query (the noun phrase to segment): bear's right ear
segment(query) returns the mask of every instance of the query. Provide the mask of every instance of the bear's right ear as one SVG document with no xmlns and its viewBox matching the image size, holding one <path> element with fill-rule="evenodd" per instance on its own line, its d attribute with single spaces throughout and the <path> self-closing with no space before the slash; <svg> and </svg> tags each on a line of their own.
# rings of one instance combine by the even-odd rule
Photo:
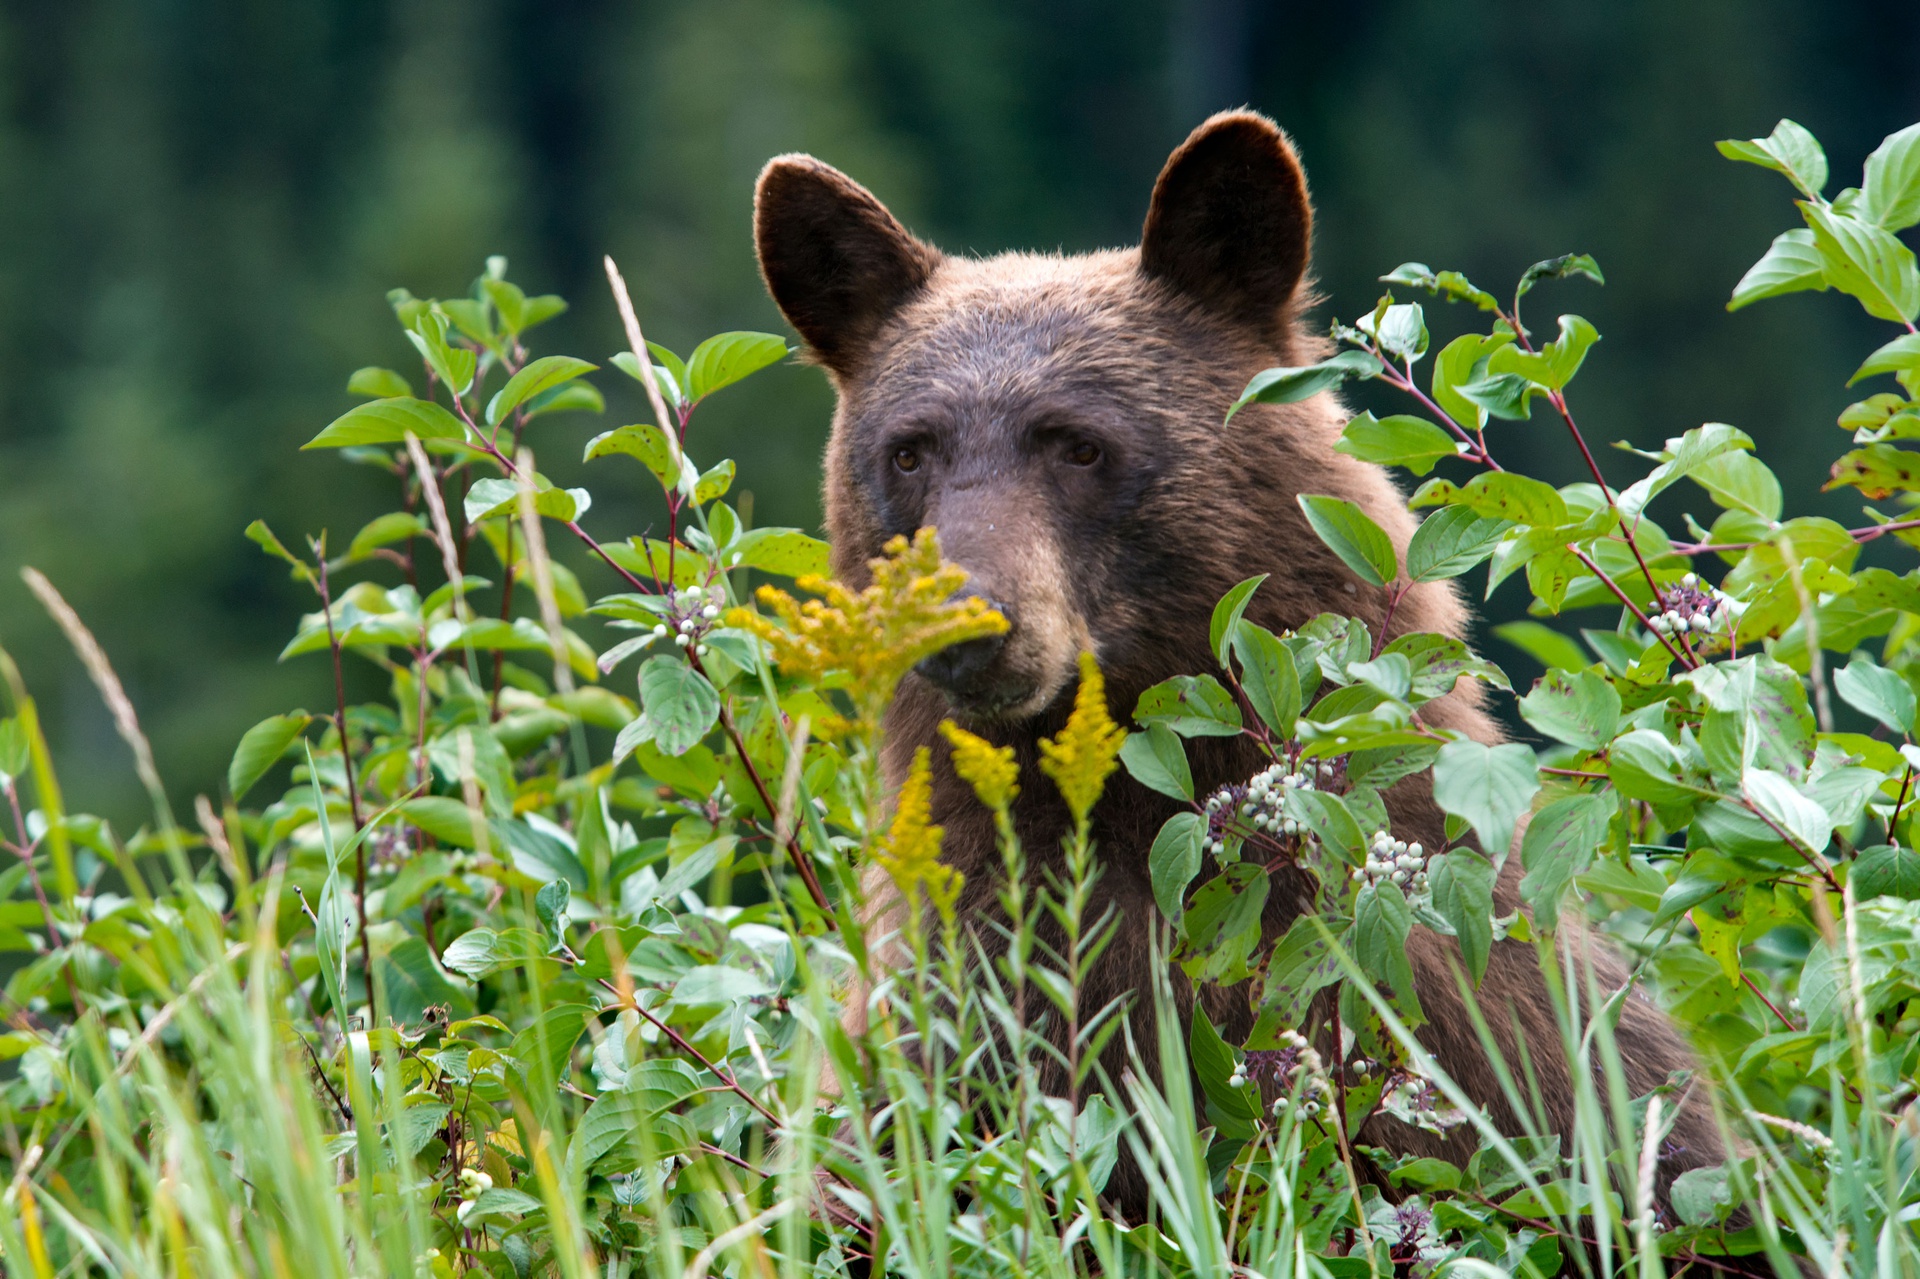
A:
<svg viewBox="0 0 1920 1279">
<path fill-rule="evenodd" d="M 1287 138 L 1271 120 L 1244 110 L 1219 113 L 1199 126 L 1169 158 L 1156 183 L 1142 237 L 1140 257 L 1142 271 L 1207 306 L 1264 328 L 1275 324 L 1303 278 L 1309 260 L 1312 218 L 1304 173 Z"/>
<path fill-rule="evenodd" d="M 755 236 L 760 267 L 771 296 L 820 361 L 836 374 L 847 376 L 859 362 L 867 344 L 884 321 L 929 278 L 942 257 L 938 250 L 913 237 L 869 191 L 837 170 L 807 155 L 786 155 L 770 161 L 759 178 L 755 199 Z"/>
</svg>

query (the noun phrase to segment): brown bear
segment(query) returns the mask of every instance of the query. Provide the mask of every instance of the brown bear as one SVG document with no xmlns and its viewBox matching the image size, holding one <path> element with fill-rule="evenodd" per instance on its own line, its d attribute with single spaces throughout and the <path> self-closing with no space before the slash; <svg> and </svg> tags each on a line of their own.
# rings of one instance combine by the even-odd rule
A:
<svg viewBox="0 0 1920 1279">
<path fill-rule="evenodd" d="M 904 683 L 887 723 L 888 764 L 896 782 L 918 746 L 946 756 L 936 725 L 947 716 L 1015 750 L 1027 783 L 1014 817 L 1036 867 L 1069 829 L 1063 803 L 1036 774 L 1038 740 L 1059 730 L 1071 706 L 1078 653 L 1091 649 L 1105 671 L 1111 704 L 1123 714 L 1142 690 L 1170 676 L 1211 669 L 1207 627 L 1214 602 L 1240 579 L 1270 573 L 1247 615 L 1277 632 L 1331 610 L 1381 625 L 1385 593 L 1360 582 L 1306 525 L 1295 495 L 1328 493 L 1360 504 L 1403 551 L 1416 523 L 1386 472 L 1333 451 L 1347 415 L 1333 394 L 1223 417 L 1253 373 L 1322 358 L 1328 344 L 1303 328 L 1312 219 L 1304 173 L 1286 136 L 1265 117 L 1242 110 L 1212 117 L 1172 154 L 1156 182 L 1139 247 L 1081 255 L 1009 253 L 989 258 L 950 257 L 906 231 L 867 189 L 804 154 L 773 159 L 758 181 L 755 238 L 767 288 L 839 393 L 824 481 L 835 570 L 857 585 L 888 538 L 934 525 L 947 554 L 1012 624 L 1005 636 L 972 641 L 932 658 Z M 1176 804 L 1118 774 L 1093 814 L 1101 868 L 1095 914 L 1111 904 L 1123 922 L 1088 988 L 1088 1008 L 1134 993 L 1134 1041 L 1151 1054 L 1152 933 L 1158 918 L 1148 876 L 1148 848 Z M 1512 1022 L 1523 1027 L 1552 1124 L 1569 1124 L 1571 1098 L 1550 998 L 1532 946 L 1496 943 L 1477 1001 L 1518 1075 Z M 1419 1038 L 1506 1132 L 1520 1130 L 1456 990 L 1454 943 L 1417 929 L 1409 950 L 1428 1021 Z M 933 802 L 948 861 L 966 875 L 962 914 L 993 911 L 999 862 L 991 818 L 956 777 L 938 767 Z M 1625 1002 L 1617 1037 L 1633 1089 L 1644 1093 L 1694 1061 L 1672 1025 L 1638 993 Z M 1709 1107 L 1698 1091 L 1686 1102 L 1660 1171 L 1661 1194 L 1680 1171 L 1724 1157 Z M 1392 616 L 1392 629 L 1465 635 L 1469 616 L 1453 583 L 1417 586 Z M 1396 835 L 1440 847 L 1444 822 L 1422 776 L 1402 782 L 1387 797 Z M 1267 762 L 1242 738 L 1198 742 L 1193 777 L 1201 792 L 1254 774 Z M 1446 1140 L 1382 1116 L 1362 1136 L 1385 1149 L 1463 1159 L 1475 1142 L 1469 1132 Z M 1432 706 L 1431 719 L 1489 743 L 1502 737 L 1470 687 Z M 1307 900 L 1300 875 L 1274 885 L 1265 923 L 1278 937 Z M 1252 1025 L 1248 999 L 1207 1000 L 1228 1039 L 1241 1043 Z M 1137 1173 L 1122 1167 L 1109 1193 L 1137 1210 L 1144 1193 Z M 1503 914 L 1517 903 L 1518 857 L 1509 859 L 1496 898 Z M 1595 945 L 1599 982 L 1617 990 L 1626 970 Z"/>
</svg>

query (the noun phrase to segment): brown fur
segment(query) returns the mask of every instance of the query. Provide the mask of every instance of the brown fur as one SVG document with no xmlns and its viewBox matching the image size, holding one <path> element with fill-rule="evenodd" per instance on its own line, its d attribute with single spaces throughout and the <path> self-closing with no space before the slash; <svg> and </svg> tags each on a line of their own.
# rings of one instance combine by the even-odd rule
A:
<svg viewBox="0 0 1920 1279">
<path fill-rule="evenodd" d="M 1269 572 L 1247 616 L 1277 631 L 1329 610 L 1381 623 L 1384 594 L 1359 582 L 1305 525 L 1295 495 L 1327 493 L 1359 503 L 1403 550 L 1417 523 L 1385 471 L 1332 450 L 1347 415 L 1331 394 L 1290 406 L 1248 408 L 1223 427 L 1226 409 L 1257 370 L 1312 362 L 1326 347 L 1300 325 L 1311 225 L 1304 176 L 1286 137 L 1265 118 L 1242 111 L 1209 119 L 1170 159 L 1157 184 L 1141 248 L 1068 256 L 1011 253 L 983 260 L 947 257 L 909 235 L 863 187 L 808 156 L 770 162 L 758 187 L 757 240 L 769 288 L 839 391 L 825 482 L 836 571 L 857 584 L 886 539 L 931 523 L 976 590 L 1006 608 L 1014 629 L 968 670 L 907 679 L 888 721 L 888 765 L 896 778 L 919 745 L 946 757 L 935 725 L 948 714 L 1017 751 L 1024 786 L 1015 823 L 1037 864 L 1055 858 L 1067 821 L 1056 791 L 1039 774 L 1036 743 L 1065 721 L 1078 651 L 1092 648 L 1107 674 L 1110 703 L 1123 715 L 1143 689 L 1167 677 L 1210 669 L 1207 624 L 1214 601 L 1241 578 Z M 1118 774 L 1094 814 L 1102 873 L 1095 909 L 1117 908 L 1122 929 L 1086 991 L 1090 1007 L 1135 995 L 1135 1040 L 1151 1055 L 1149 937 L 1158 920 L 1146 867 L 1151 839 L 1177 806 Z M 1531 946 L 1497 943 L 1477 1001 L 1517 1076 L 1513 1021 L 1523 1028 L 1554 1124 L 1567 1125 L 1571 1103 L 1551 1004 Z M 1519 1130 L 1456 992 L 1454 943 L 1417 929 L 1409 950 L 1429 1022 L 1420 1039 L 1508 1133 Z M 946 828 L 945 855 L 967 878 L 962 917 L 993 911 L 997 857 L 990 817 L 944 766 L 937 770 L 934 819 Z M 1632 1088 L 1643 1092 L 1694 1063 L 1671 1024 L 1638 994 L 1628 1000 L 1617 1033 Z M 1466 634 L 1468 611 L 1451 583 L 1416 587 L 1392 618 L 1392 630 Z M 1246 778 L 1265 763 L 1246 740 L 1194 742 L 1194 781 L 1201 791 Z M 1704 1099 L 1687 1104 L 1660 1179 L 1723 1157 Z M 1439 847 L 1443 824 L 1423 777 L 1388 793 L 1394 832 Z M 1380 1117 L 1362 1139 L 1389 1149 L 1464 1158 L 1472 1136 L 1447 1141 Z M 1474 686 L 1431 706 L 1429 719 L 1490 743 L 1501 739 Z M 1276 936 L 1307 900 L 1305 883 L 1277 883 L 1265 922 Z M 1248 1000 L 1215 1002 L 1230 1040 L 1250 1030 Z M 1597 945 L 1592 956 L 1604 989 L 1625 980 L 1620 961 Z M 1498 910 L 1515 908 L 1518 866 L 1511 858 L 1497 890 Z M 1137 1207 L 1143 1188 L 1124 1168 L 1112 1192 Z M 1100 450 L 1091 466 L 1073 449 L 1086 443 Z"/>
</svg>

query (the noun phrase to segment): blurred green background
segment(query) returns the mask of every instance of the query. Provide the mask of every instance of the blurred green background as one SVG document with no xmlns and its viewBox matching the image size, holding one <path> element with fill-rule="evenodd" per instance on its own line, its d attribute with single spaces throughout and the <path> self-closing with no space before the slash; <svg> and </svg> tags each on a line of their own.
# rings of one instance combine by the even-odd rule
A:
<svg viewBox="0 0 1920 1279">
<path fill-rule="evenodd" d="M 576 303 L 535 345 L 601 360 L 621 344 L 598 264 L 610 250 L 631 277 L 650 336 L 682 350 L 718 328 L 781 328 L 759 287 L 750 244 L 750 184 L 769 155 L 804 148 L 850 171 L 947 250 L 1078 249 L 1134 242 L 1154 175 L 1171 146 L 1211 110 L 1247 103 L 1275 115 L 1300 142 L 1319 206 L 1317 273 L 1333 314 L 1368 310 L 1379 274 L 1408 258 L 1464 269 L 1502 291 L 1527 262 L 1573 249 L 1597 255 L 1608 286 L 1550 285 L 1530 314 L 1577 308 L 1605 333 L 1575 396 L 1590 435 L 1650 445 L 1710 418 L 1753 433 L 1803 508 L 1844 440 L 1832 426 L 1853 363 L 1883 336 L 1844 298 L 1805 294 L 1728 317 L 1721 304 L 1742 272 L 1794 218 L 1784 181 L 1716 158 L 1714 138 L 1765 134 L 1781 114 L 1801 120 L 1828 145 L 1838 189 L 1884 133 L 1920 118 L 1920 6 L 1906 0 L 1379 1 L 1365 6 L 1202 0 L 727 0 L 639 4 L 586 0 L 17 0 L 0 10 L 0 635 L 43 700 L 74 805 L 134 814 L 127 757 L 83 674 L 16 576 L 22 563 L 44 569 L 93 625 L 124 677 L 177 789 L 215 791 L 238 733 L 274 710 L 330 703 L 324 658 L 274 661 L 306 600 L 240 534 L 259 515 L 289 539 L 330 526 L 341 539 L 392 498 L 383 476 L 295 448 L 348 405 L 346 373 L 370 362 L 412 367 L 382 295 L 396 284 L 433 297 L 463 293 L 489 252 L 509 255 L 515 281 Z M 716 400 L 696 423 L 696 457 L 737 456 L 760 523 L 818 524 L 817 467 L 830 401 L 818 372 L 786 366 Z M 547 417 L 531 436 L 546 470 L 571 477 L 585 436 L 640 413 L 613 377 L 609 418 Z M 631 469 L 599 473 L 590 528 L 613 537 L 647 521 Z M 1543 423 L 1502 428 L 1502 454 L 1572 480 L 1563 441 Z M 1489 609 L 1503 617 L 1521 601 L 1512 586 Z"/>
</svg>

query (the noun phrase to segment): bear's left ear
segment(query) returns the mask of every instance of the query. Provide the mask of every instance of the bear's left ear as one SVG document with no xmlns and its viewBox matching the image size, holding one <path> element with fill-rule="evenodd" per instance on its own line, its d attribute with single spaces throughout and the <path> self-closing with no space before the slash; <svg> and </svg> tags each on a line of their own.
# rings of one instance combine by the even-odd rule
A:
<svg viewBox="0 0 1920 1279">
<path fill-rule="evenodd" d="M 1140 247 L 1141 270 L 1206 305 L 1263 328 L 1274 324 L 1300 284 L 1309 260 L 1312 218 L 1304 172 L 1287 138 L 1270 119 L 1244 110 L 1216 114 L 1195 130 L 1169 158 L 1156 183 Z"/>
</svg>

